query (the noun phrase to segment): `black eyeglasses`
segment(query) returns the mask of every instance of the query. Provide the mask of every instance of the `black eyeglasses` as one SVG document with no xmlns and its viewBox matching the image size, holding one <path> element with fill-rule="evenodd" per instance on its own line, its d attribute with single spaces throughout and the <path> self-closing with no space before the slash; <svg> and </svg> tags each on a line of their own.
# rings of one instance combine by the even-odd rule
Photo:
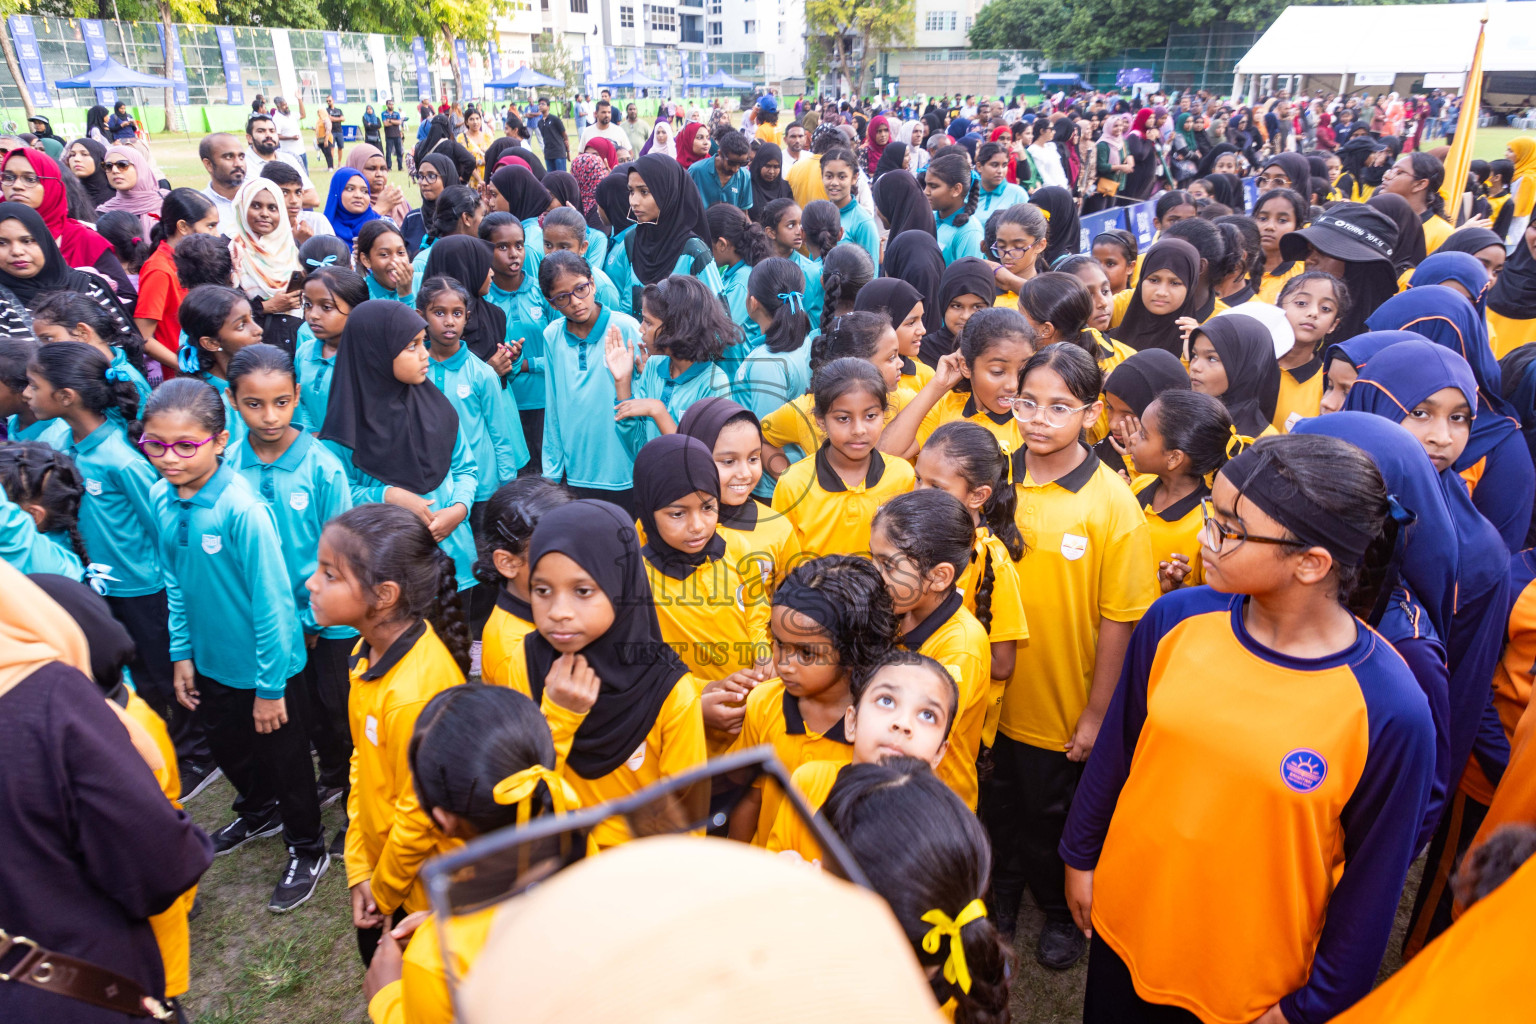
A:
<svg viewBox="0 0 1536 1024">
<path fill-rule="evenodd" d="M 1226 525 L 1215 518 L 1215 508 L 1211 498 L 1207 497 L 1201 500 L 1200 506 L 1202 518 L 1200 541 L 1209 550 L 1218 555 L 1234 551 L 1245 542 L 1267 544 L 1304 549 L 1314 546 L 1293 538 L 1278 538 L 1249 535 L 1245 528 Z M 1225 542 L 1230 540 L 1236 542 L 1228 549 Z"/>
<path fill-rule="evenodd" d="M 523 826 L 513 826 L 470 840 L 462 848 L 428 862 L 420 873 L 433 910 L 451 998 L 457 1003 L 460 980 L 455 974 L 449 919 L 486 910 L 526 892 L 588 856 L 590 838 L 599 826 L 611 822 L 627 830 L 631 839 L 693 833 L 703 841 L 723 836 L 733 810 L 760 779 L 778 788 L 781 798 L 820 847 L 823 870 L 866 889 L 872 887 L 841 840 L 809 807 L 768 745 L 716 758 L 687 773 L 662 780 L 628 796 L 573 813 L 543 816 Z"/>
</svg>

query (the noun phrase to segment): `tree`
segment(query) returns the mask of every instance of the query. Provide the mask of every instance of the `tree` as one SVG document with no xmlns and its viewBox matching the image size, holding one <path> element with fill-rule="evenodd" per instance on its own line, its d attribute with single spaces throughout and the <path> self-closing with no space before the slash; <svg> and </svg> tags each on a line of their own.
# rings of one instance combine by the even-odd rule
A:
<svg viewBox="0 0 1536 1024">
<path fill-rule="evenodd" d="M 466 95 L 466 82 L 454 54 L 456 40 L 482 44 L 491 37 L 497 18 L 513 14 L 518 0 L 372 0 L 364 4 L 344 0 L 323 0 L 319 8 L 326 17 L 345 10 L 347 17 L 340 26 L 351 31 L 421 36 L 437 55 L 447 57 L 452 68 L 459 97 Z"/>
<path fill-rule="evenodd" d="M 895 43 L 911 42 L 915 16 L 915 0 L 805 0 L 806 32 L 813 45 L 807 46 L 806 71 L 808 77 L 819 77 L 832 68 L 847 81 L 856 94 L 863 95 L 865 74 L 879 50 Z M 855 52 L 861 49 L 862 53 L 856 59 Z"/>
<path fill-rule="evenodd" d="M 0 14 L 7 22 L 0 28 L 0 50 L 3 50 L 5 61 L 14 81 L 18 85 L 25 111 L 28 117 L 36 112 L 14 49 L 9 30 L 8 19 L 11 14 L 25 13 L 29 6 L 27 0 L 0 0 Z"/>
<path fill-rule="evenodd" d="M 172 69 L 171 42 L 173 23 L 178 22 L 191 24 L 202 23 L 207 20 L 207 15 L 218 13 L 217 0 L 157 0 L 158 15 L 163 29 L 163 50 L 165 76 L 169 77 Z M 173 88 L 163 89 L 164 114 L 164 129 L 167 133 L 173 130 Z"/>
<path fill-rule="evenodd" d="M 539 51 L 531 66 L 538 72 L 563 81 L 565 91 L 575 91 L 580 88 L 581 74 L 562 34 L 552 36 L 552 41 L 548 41 L 551 37 L 542 37 Z"/>
</svg>

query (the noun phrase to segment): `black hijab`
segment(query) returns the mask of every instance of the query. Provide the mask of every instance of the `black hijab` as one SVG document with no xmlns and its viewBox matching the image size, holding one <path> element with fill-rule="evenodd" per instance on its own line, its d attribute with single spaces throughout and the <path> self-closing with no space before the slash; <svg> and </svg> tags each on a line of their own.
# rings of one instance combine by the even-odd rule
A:
<svg viewBox="0 0 1536 1024">
<path fill-rule="evenodd" d="M 739 419 L 749 421 L 761 432 L 761 426 L 757 416 L 749 410 L 728 398 L 718 397 L 706 397 L 691 404 L 677 425 L 677 433 L 696 439 L 712 452 L 722 430 L 731 422 Z M 744 531 L 754 530 L 758 522 L 759 502 L 751 497 L 741 505 L 730 505 L 721 500 L 719 504 L 719 521 L 721 526 Z"/>
<path fill-rule="evenodd" d="M 1202 158 L 1197 167 L 1196 176 L 1202 178 L 1207 177 L 1213 174 L 1216 161 L 1222 156 L 1228 154 L 1238 154 L 1240 151 L 1238 147 L 1228 142 L 1222 142 L 1211 148 Z"/>
<path fill-rule="evenodd" d="M 1378 192 L 1367 199 L 1365 204 L 1381 213 L 1392 221 L 1396 228 L 1396 241 L 1393 247 L 1393 269 L 1399 275 L 1414 268 L 1427 257 L 1427 247 L 1422 222 L 1407 200 L 1393 193 Z"/>
<path fill-rule="evenodd" d="M 452 131 L 449 117 L 445 114 L 438 114 L 428 121 L 428 133 L 416 146 L 413 152 L 414 163 L 419 167 L 428 155 L 439 152 L 449 154 L 448 146 L 452 145 Z"/>
<path fill-rule="evenodd" d="M 1451 251 L 1464 253 L 1475 256 L 1478 252 L 1493 246 L 1504 246 L 1503 240 L 1494 232 L 1486 228 L 1464 227 L 1456 230 L 1443 241 L 1436 251 L 1441 252 Z"/>
<path fill-rule="evenodd" d="M 1335 151 L 1341 162 L 1343 171 L 1353 176 L 1356 180 L 1360 180 L 1367 160 L 1371 154 L 1383 147 L 1367 135 L 1351 138 L 1341 144 Z"/>
<path fill-rule="evenodd" d="M 512 215 L 520 221 L 539 218 L 549 209 L 552 197 L 550 191 L 526 168 L 510 165 L 497 170 L 491 177 L 491 183 L 507 202 Z"/>
<path fill-rule="evenodd" d="M 1530 247 L 1522 237 L 1509 257 L 1501 274 L 1489 293 L 1487 307 L 1502 316 L 1512 319 L 1531 319 L 1536 316 L 1536 258 L 1532 254 Z M 0 209 L 14 204 L 0 204 Z"/>
<path fill-rule="evenodd" d="M 1143 416 L 1146 408 L 1162 392 L 1172 390 L 1191 390 L 1190 378 L 1179 357 L 1158 347 L 1133 354 L 1112 370 L 1105 382 L 1103 391 L 1114 395 L 1134 411 L 1138 417 Z"/>
<path fill-rule="evenodd" d="M 625 163 L 619 165 L 599 182 L 596 195 L 597 206 L 601 208 L 608 221 L 609 234 L 614 235 L 620 233 L 633 224 L 628 197 L 628 172 L 633 163 Z"/>
<path fill-rule="evenodd" d="M 1290 181 L 1289 187 L 1311 202 L 1311 168 L 1308 159 L 1299 153 L 1283 152 L 1269 157 L 1260 168 L 1259 174 L 1273 166 L 1279 167 Z"/>
<path fill-rule="evenodd" d="M 1214 173 L 1204 178 L 1213 195 L 1213 200 L 1227 206 L 1236 214 L 1240 214 L 1246 209 L 1246 199 L 1241 179 L 1237 175 L 1224 173 Z"/>
<path fill-rule="evenodd" d="M 506 136 L 495 138 L 486 149 L 483 158 L 483 166 L 486 178 L 493 173 L 498 162 L 511 150 L 519 145 L 519 140 Z"/>
<path fill-rule="evenodd" d="M 69 146 L 80 145 L 89 151 L 93 158 L 96 167 L 93 173 L 83 178 L 76 176 L 94 205 L 100 205 L 115 195 L 115 191 L 107 180 L 103 164 L 106 157 L 106 146 L 96 140 L 87 137 L 74 140 Z M 62 158 L 58 163 L 65 164 Z"/>
<path fill-rule="evenodd" d="M 648 188 L 660 212 L 659 221 L 636 224 L 631 256 L 632 270 L 641 285 L 654 284 L 671 274 L 690 236 L 696 238 L 708 249 L 711 237 L 701 196 L 686 172 L 677 161 L 662 154 L 650 153 L 635 160 L 630 172 L 638 175 Z"/>
<path fill-rule="evenodd" d="M 554 198 L 559 199 L 563 205 L 571 207 L 578 212 L 583 211 L 579 184 L 571 173 L 563 171 L 547 172 L 539 182 Z"/>
<path fill-rule="evenodd" d="M 448 474 L 459 431 L 459 418 L 448 398 L 430 382 L 412 385 L 399 382 L 392 371 L 393 360 L 427 325 L 415 310 L 400 302 L 386 299 L 362 302 L 349 314 L 338 351 L 327 410 L 319 438 L 332 440 L 352 450 L 353 465 L 383 482 L 423 496 L 438 487 Z"/>
<path fill-rule="evenodd" d="M 984 260 L 972 256 L 956 260 L 946 268 L 938 290 L 937 305 L 940 327 L 921 338 L 919 356 L 923 362 L 935 367 L 942 356 L 958 349 L 958 339 L 943 322 L 943 312 L 953 300 L 962 295 L 973 294 L 983 299 L 989 307 L 996 301 L 995 269 Z"/>
<path fill-rule="evenodd" d="M 0 266 L 0 284 L 16 296 L 27 309 L 32 309 L 41 295 L 52 292 L 75 291 L 95 291 L 89 287 L 89 274 L 70 267 L 63 257 L 50 231 L 39 213 L 31 207 L 16 201 L 0 202 L 0 221 L 15 219 L 23 223 L 42 251 L 44 262 L 38 274 L 30 278 L 17 278 Z"/>
<path fill-rule="evenodd" d="M 1073 180 L 1072 159 L 1075 149 L 1071 143 L 1071 136 L 1079 130 L 1076 120 L 1071 114 L 1057 120 L 1052 127 L 1053 141 L 1059 155 L 1063 171 L 1069 179 L 1070 185 L 1075 187 L 1077 183 Z"/>
<path fill-rule="evenodd" d="M 878 182 L 888 171 L 903 170 L 908 148 L 907 142 L 891 142 L 886 146 L 877 162 L 873 181 Z"/>
<path fill-rule="evenodd" d="M 508 155 L 514 155 L 524 160 L 536 178 L 542 180 L 548 171 L 537 155 L 525 146 L 517 145 L 502 152 L 498 158 L 498 160 Z"/>
<path fill-rule="evenodd" d="M 686 666 L 663 639 L 632 518 L 616 505 L 582 498 L 551 510 L 541 517 L 530 540 L 528 562 L 534 571 L 545 554 L 562 553 L 590 574 L 614 608 L 613 626 L 579 652 L 601 681 L 598 697 L 575 733 L 566 764 L 584 779 L 599 779 L 621 766 L 641 747 L 677 682 L 688 672 Z M 544 681 L 559 653 L 537 630 L 524 640 L 525 663 L 534 700 L 542 699 Z"/>
<path fill-rule="evenodd" d="M 429 165 L 435 169 L 441 178 L 443 189 L 457 184 L 457 167 L 450 157 L 441 153 L 433 153 L 417 164 L 418 174 L 422 166 Z M 436 200 L 427 200 L 424 196 L 419 207 L 429 234 L 431 226 L 435 220 L 435 212 Z"/>
<path fill-rule="evenodd" d="M 106 138 L 112 138 L 112 133 L 108 126 L 109 109 L 105 106 L 98 104 L 90 107 L 87 113 L 87 122 L 86 126 L 87 132 L 93 129 L 99 130 Z"/>
<path fill-rule="evenodd" d="M 1272 335 L 1267 327 L 1254 317 L 1234 314 L 1214 317 L 1199 326 L 1194 333 L 1204 335 L 1217 352 L 1227 376 L 1228 388 L 1219 398 L 1228 409 L 1239 433 L 1256 438 L 1271 424 L 1276 410 L 1281 379 Z"/>
<path fill-rule="evenodd" d="M 1388 135 L 1382 137 L 1378 145 L 1373 147 L 1372 152 L 1385 148 L 1388 155 L 1380 165 L 1363 165 L 1357 176 L 1361 184 L 1375 187 L 1381 184 L 1386 172 L 1397 160 L 1401 152 L 1403 140 L 1399 136 Z"/>
<path fill-rule="evenodd" d="M 943 320 L 938 302 L 939 290 L 945 271 L 943 254 L 934 236 L 920 231 L 908 231 L 890 239 L 884 254 L 883 273 L 884 277 L 898 278 L 912 285 L 923 297 L 925 305 L 924 325 L 930 335 Z"/>
<path fill-rule="evenodd" d="M 470 352 L 488 362 L 505 339 L 507 323 L 505 311 L 480 295 L 479 291 L 492 267 L 492 252 L 489 244 L 476 236 L 452 235 L 438 241 L 429 249 L 422 280 L 439 275 L 454 278 L 470 292 L 470 301 L 463 339 Z"/>
<path fill-rule="evenodd" d="M 1054 264 L 1061 256 L 1078 253 L 1081 245 L 1078 205 L 1069 189 L 1058 186 L 1048 186 L 1037 190 L 1030 196 L 1028 202 L 1044 211 L 1048 221 L 1047 245 L 1042 257 L 1048 266 Z"/>
<path fill-rule="evenodd" d="M 1166 237 L 1156 242 L 1147 252 L 1140 278 L 1121 324 L 1108 332 L 1109 336 L 1126 344 L 1138 351 L 1159 348 L 1178 356 L 1182 351 L 1182 338 L 1176 322 L 1180 317 L 1195 315 L 1195 294 L 1198 280 L 1200 257 L 1194 247 L 1182 239 Z M 1151 313 L 1141 299 L 1141 283 L 1154 273 L 1164 269 L 1171 270 L 1186 286 L 1186 296 L 1182 306 L 1168 314 L 1158 315 Z"/>
<path fill-rule="evenodd" d="M 646 560 L 660 572 L 673 579 L 685 579 L 706 562 L 719 560 L 725 553 L 725 541 L 717 532 L 699 553 L 689 553 L 670 546 L 662 538 L 656 524 L 656 513 L 684 496 L 698 492 L 707 493 L 720 503 L 719 469 L 713 461 L 712 448 L 701 440 L 680 432 L 656 437 L 642 447 L 635 460 L 633 470 L 636 503 L 647 541 L 641 551 Z"/>
<path fill-rule="evenodd" d="M 754 221 L 760 222 L 765 208 L 769 203 L 782 198 L 792 198 L 792 190 L 784 177 L 783 156 L 781 148 L 773 143 L 763 143 L 753 157 L 750 164 L 750 180 L 753 196 L 751 216 Z M 777 162 L 780 166 L 779 176 L 772 182 L 764 181 L 761 176 L 764 166 L 770 162 Z"/>
<path fill-rule="evenodd" d="M 880 277 L 861 288 L 855 302 L 855 311 L 877 311 L 886 313 L 894 325 L 900 325 L 917 303 L 925 301 L 924 296 L 912 285 L 903 279 L 894 277 Z"/>
<path fill-rule="evenodd" d="M 888 245 L 904 232 L 917 231 L 936 237 L 936 224 L 932 209 L 928 203 L 923 189 L 914 176 L 906 171 L 881 175 L 872 186 L 874 204 L 889 227 Z"/>
<path fill-rule="evenodd" d="M 61 575 L 39 573 L 28 576 L 74 620 L 86 637 L 92 677 L 100 689 L 109 697 L 113 697 L 123 684 L 122 669 L 134 658 L 135 646 L 132 637 L 113 615 L 107 601 L 87 585 Z M 120 706 L 127 706 L 125 696 Z"/>
</svg>

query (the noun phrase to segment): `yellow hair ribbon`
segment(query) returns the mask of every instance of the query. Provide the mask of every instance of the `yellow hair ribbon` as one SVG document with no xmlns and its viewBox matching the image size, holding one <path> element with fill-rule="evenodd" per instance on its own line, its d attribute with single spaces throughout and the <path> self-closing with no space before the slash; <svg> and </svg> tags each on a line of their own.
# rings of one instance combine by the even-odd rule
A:
<svg viewBox="0 0 1536 1024">
<path fill-rule="evenodd" d="M 965 925 L 985 916 L 986 909 L 982 899 L 978 897 L 969 903 L 956 918 L 952 919 L 940 909 L 934 909 L 922 915 L 921 920 L 934 926 L 922 938 L 922 949 L 929 954 L 937 953 L 944 936 L 949 938 L 949 954 L 943 965 L 943 977 L 947 981 L 958 985 L 962 992 L 969 994 L 972 983 L 964 952 L 961 931 Z"/>
<path fill-rule="evenodd" d="M 531 800 L 539 782 L 544 782 L 548 787 L 551 795 L 554 812 L 560 814 L 579 807 L 579 797 L 564 779 L 557 773 L 541 764 L 535 764 L 504 779 L 493 788 L 493 796 L 497 804 L 517 806 L 517 826 L 525 825 L 531 817 Z"/>
<path fill-rule="evenodd" d="M 1051 218 L 1051 214 L 1049 210 L 1047 210 L 1042 207 L 1037 207 L 1041 212 L 1048 223 Z"/>
<path fill-rule="evenodd" d="M 1226 445 L 1225 454 L 1229 460 L 1235 458 L 1254 443 L 1254 438 L 1239 433 L 1234 425 L 1230 430 L 1230 436 Z"/>
</svg>

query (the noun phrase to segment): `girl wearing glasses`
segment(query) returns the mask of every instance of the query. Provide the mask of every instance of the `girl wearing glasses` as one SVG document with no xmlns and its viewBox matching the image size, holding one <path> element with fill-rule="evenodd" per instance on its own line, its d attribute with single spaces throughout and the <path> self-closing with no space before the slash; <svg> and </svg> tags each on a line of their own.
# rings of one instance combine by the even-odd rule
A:
<svg viewBox="0 0 1536 1024">
<path fill-rule="evenodd" d="M 216 853 L 229 853 L 250 841 L 282 831 L 291 856 L 268 908 L 286 912 L 308 899 L 328 864 L 306 726 L 304 687 L 296 678 L 305 664 L 306 651 L 279 536 L 270 509 L 231 465 L 221 459 L 229 439 L 220 393 L 203 382 L 184 378 L 166 382 L 153 394 L 146 409 L 140 447 L 162 477 L 151 489 L 155 520 L 162 525 L 155 535 L 167 585 L 170 643 L 176 698 L 184 708 L 197 710 L 215 761 L 236 789 L 235 819 L 213 834 Z"/>
<path fill-rule="evenodd" d="M 417 170 L 413 178 L 419 189 L 421 203 L 419 208 L 410 212 L 400 227 L 410 258 L 414 258 L 421 248 L 425 237 L 430 231 L 436 220 L 436 202 L 446 187 L 460 184 L 457 166 L 451 157 L 442 153 L 429 153 L 418 162 Z"/>
<path fill-rule="evenodd" d="M 983 242 L 983 252 L 994 268 L 999 293 L 994 304 L 999 306 L 1016 307 L 1020 290 L 1042 270 L 1041 258 L 1047 244 L 1048 223 L 1041 208 L 1022 202 L 996 211 L 987 222 Z"/>
<path fill-rule="evenodd" d="M 1135 624 L 1159 595 L 1149 531 L 1134 494 L 1082 442 L 1083 431 L 1099 419 L 1102 376 L 1093 358 L 1077 345 L 1058 343 L 1035 353 L 1021 372 L 1013 408 L 1025 444 L 1022 472 L 1015 470 L 1019 526 L 1029 553 L 1017 564 L 1024 615 L 1033 635 L 1046 639 L 1018 647 L 1016 667 L 1005 689 L 993 755 L 1000 797 L 1008 802 L 1013 829 L 1000 850 L 994 913 L 1006 930 L 1014 922 L 1026 883 L 1047 916 L 1036 946 L 1036 960 L 1053 969 L 1066 969 L 1080 958 L 1084 943 L 1073 925 L 1062 886 L 1062 865 L 1056 848 L 1083 765 L 1093 748 Z"/>
<path fill-rule="evenodd" d="M 1364 451 L 1335 438 L 1293 435 L 1264 440 L 1223 467 L 1214 484 L 1202 537 L 1208 588 L 1184 589 L 1162 598 L 1137 628 L 1100 737 L 1074 802 L 1062 844 L 1073 917 L 1093 942 L 1083 1019 L 1089 1023 L 1194 1017 L 1268 1023 L 1331 1018 L 1370 991 L 1383 955 L 1432 784 L 1436 736 L 1428 703 L 1403 659 L 1349 611 L 1358 586 L 1382 568 L 1388 497 L 1380 472 Z M 1186 955 L 1196 935 L 1206 957 Z"/>
</svg>

